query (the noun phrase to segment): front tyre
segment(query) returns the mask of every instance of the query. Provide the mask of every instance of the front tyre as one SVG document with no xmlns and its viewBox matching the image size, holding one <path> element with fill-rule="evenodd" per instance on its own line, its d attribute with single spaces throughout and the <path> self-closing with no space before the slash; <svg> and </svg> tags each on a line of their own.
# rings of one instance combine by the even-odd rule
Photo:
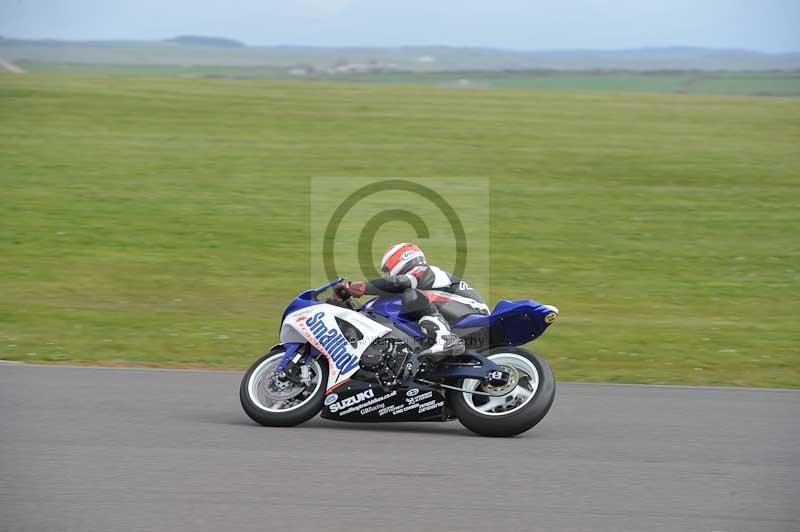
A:
<svg viewBox="0 0 800 532">
<path fill-rule="evenodd" d="M 312 360 L 301 369 L 302 384 L 299 385 L 287 380 L 281 380 L 275 371 L 285 353 L 285 349 L 279 346 L 272 350 L 253 364 L 244 375 L 240 387 L 240 401 L 245 412 L 251 419 L 264 426 L 284 427 L 297 425 L 309 420 L 319 413 L 322 408 L 328 375 L 328 367 L 326 363 L 320 364 L 319 360 Z"/>
<path fill-rule="evenodd" d="M 482 354 L 502 367 L 512 375 L 512 381 L 506 389 L 493 388 L 486 383 L 476 379 L 464 378 L 460 384 L 461 389 L 499 394 L 495 396 L 480 395 L 452 390 L 448 390 L 448 401 L 460 422 L 468 429 L 483 436 L 504 437 L 513 436 L 529 430 L 542 420 L 551 407 L 555 397 L 556 383 L 552 371 L 543 359 L 531 351 L 515 347 L 502 347 L 492 349 Z"/>
</svg>

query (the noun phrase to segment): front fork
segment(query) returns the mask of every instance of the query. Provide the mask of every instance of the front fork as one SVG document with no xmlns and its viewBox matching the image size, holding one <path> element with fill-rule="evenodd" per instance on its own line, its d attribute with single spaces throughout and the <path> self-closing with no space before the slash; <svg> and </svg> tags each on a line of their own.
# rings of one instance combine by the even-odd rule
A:
<svg viewBox="0 0 800 532">
<path fill-rule="evenodd" d="M 279 380 L 284 381 L 290 381 L 298 385 L 305 385 L 305 381 L 307 377 L 306 373 L 308 372 L 307 363 L 318 355 L 317 351 L 311 348 L 305 343 L 289 342 L 282 345 L 286 351 L 275 371 Z"/>
</svg>

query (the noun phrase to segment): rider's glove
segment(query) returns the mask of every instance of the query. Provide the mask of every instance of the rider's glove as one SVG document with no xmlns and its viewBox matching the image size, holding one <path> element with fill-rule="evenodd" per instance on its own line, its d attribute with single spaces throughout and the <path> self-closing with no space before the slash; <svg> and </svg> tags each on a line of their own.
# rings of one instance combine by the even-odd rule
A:
<svg viewBox="0 0 800 532">
<path fill-rule="evenodd" d="M 355 282 L 351 282 L 344 286 L 350 295 L 357 298 L 363 296 L 366 291 L 366 283 L 363 281 L 359 281 Z"/>
</svg>

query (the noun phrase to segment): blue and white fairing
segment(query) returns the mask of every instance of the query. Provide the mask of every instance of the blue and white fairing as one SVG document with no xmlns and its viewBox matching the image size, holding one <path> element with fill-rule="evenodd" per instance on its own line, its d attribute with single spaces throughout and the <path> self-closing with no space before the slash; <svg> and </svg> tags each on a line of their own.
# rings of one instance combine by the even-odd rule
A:
<svg viewBox="0 0 800 532">
<path fill-rule="evenodd" d="M 541 336 L 558 315 L 558 308 L 531 300 L 512 301 L 500 300 L 489 315 L 472 314 L 451 325 L 452 330 L 460 335 L 469 330 L 483 329 L 492 331 L 498 344 L 513 346 L 522 345 Z M 371 300 L 361 307 L 360 311 L 371 311 L 388 318 L 405 332 L 416 337 L 423 336 L 420 331 L 416 322 L 405 318 L 401 312 L 401 301 L 399 297 L 379 297 Z"/>
<path fill-rule="evenodd" d="M 317 291 L 308 291 L 296 299 L 289 307 L 282 323 L 280 334 L 281 343 L 285 345 L 295 345 L 307 342 L 326 357 L 329 363 L 329 373 L 327 385 L 327 392 L 331 391 L 348 380 L 358 369 L 361 356 L 371 343 L 389 333 L 391 329 L 380 324 L 357 312 L 341 307 L 318 302 L 313 299 Z M 362 338 L 352 343 L 343 335 L 337 322 L 337 318 L 345 321 L 360 331 Z"/>
<path fill-rule="evenodd" d="M 401 307 L 402 303 L 400 297 L 376 297 L 366 302 L 359 310 L 361 312 L 371 311 L 377 314 L 388 318 L 404 332 L 414 337 L 424 337 L 424 335 L 420 330 L 416 321 L 406 319 L 401 312 Z"/>
<path fill-rule="evenodd" d="M 546 305 L 533 300 L 524 300 L 516 301 L 500 300 L 489 315 L 482 315 L 478 314 L 468 315 L 458 322 L 452 325 L 452 329 L 460 335 L 465 331 L 479 329 L 489 330 L 493 338 L 493 343 L 511 346 L 519 346 L 534 340 L 542 335 L 545 331 L 558 317 L 558 308 L 551 305 Z"/>
<path fill-rule="evenodd" d="M 293 359 L 304 344 L 308 343 L 325 356 L 329 362 L 328 393 L 348 380 L 358 369 L 361 356 L 374 341 L 388 334 L 393 330 L 362 314 L 368 311 L 388 318 L 401 330 L 414 337 L 423 337 L 416 322 L 406 319 L 401 312 L 401 301 L 399 297 L 383 297 L 373 298 L 356 311 L 342 307 L 319 302 L 316 297 L 342 280 L 338 279 L 319 288 L 305 291 L 292 301 L 285 311 L 280 332 L 281 343 L 286 347 L 286 354 L 279 369 Z M 464 337 L 477 334 L 485 335 L 488 340 L 480 344 L 484 348 L 500 345 L 522 345 L 539 337 L 558 316 L 558 308 L 531 300 L 515 301 L 500 300 L 490 315 L 469 315 L 451 326 L 454 332 Z M 337 319 L 347 322 L 361 333 L 361 338 L 351 343 L 342 333 Z M 484 360 L 484 366 L 489 367 L 490 363 Z"/>
</svg>

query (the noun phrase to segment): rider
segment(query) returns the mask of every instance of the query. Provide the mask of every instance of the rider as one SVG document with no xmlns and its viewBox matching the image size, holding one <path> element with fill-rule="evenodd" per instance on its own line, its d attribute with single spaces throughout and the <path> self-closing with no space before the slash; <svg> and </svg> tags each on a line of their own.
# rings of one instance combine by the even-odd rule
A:
<svg viewBox="0 0 800 532">
<path fill-rule="evenodd" d="M 340 285 L 352 296 L 402 294 L 402 313 L 412 319 L 417 320 L 431 347 L 426 351 L 436 363 L 447 357 L 462 354 L 465 349 L 463 340 L 451 332 L 448 320 L 454 322 L 470 314 L 489 314 L 488 306 L 478 293 L 465 282 L 453 275 L 427 263 L 424 252 L 414 243 L 401 243 L 390 246 L 382 257 L 381 267 L 384 277 L 369 281 L 358 281 Z"/>
</svg>

